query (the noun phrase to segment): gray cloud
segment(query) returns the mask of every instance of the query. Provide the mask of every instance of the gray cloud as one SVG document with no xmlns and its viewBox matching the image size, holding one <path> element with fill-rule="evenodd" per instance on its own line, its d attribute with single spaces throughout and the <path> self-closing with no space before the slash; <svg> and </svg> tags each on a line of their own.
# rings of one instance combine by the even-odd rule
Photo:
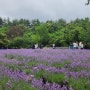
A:
<svg viewBox="0 0 90 90">
<path fill-rule="evenodd" d="M 10 17 L 12 19 L 18 18 L 16 19 L 22 18 L 31 19 L 29 20 L 35 19 L 39 19 L 41 21 L 52 20 L 50 19 L 55 20 L 62 18 L 68 21 L 78 18 L 82 18 L 89 17 L 90 19 L 90 5 L 86 6 L 85 7 L 85 2 L 87 2 L 87 0 L 0 0 L 0 17 Z"/>
</svg>

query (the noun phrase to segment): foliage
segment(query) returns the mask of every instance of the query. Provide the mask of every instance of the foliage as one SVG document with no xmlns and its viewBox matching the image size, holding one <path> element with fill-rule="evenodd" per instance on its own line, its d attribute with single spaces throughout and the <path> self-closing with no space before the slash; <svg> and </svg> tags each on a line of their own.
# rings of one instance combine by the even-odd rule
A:
<svg viewBox="0 0 90 90">
<path fill-rule="evenodd" d="M 0 48 L 7 48 L 9 42 L 6 36 L 6 34 L 2 33 L 0 33 Z"/>
<path fill-rule="evenodd" d="M 43 70 L 40 70 L 39 72 L 35 74 L 36 78 L 40 78 L 44 77 L 46 80 L 47 81 L 51 83 L 53 83 L 54 82 L 60 84 L 63 80 L 64 82 L 64 77 L 65 75 L 61 73 L 56 73 L 58 74 L 54 73 L 51 73 L 50 71 L 50 73 Z"/>
<path fill-rule="evenodd" d="M 15 38 L 9 43 L 8 47 L 11 48 L 9 47 L 16 48 L 25 48 L 25 47 L 29 48 L 30 46 L 30 41 L 27 39 L 29 38 L 17 37 Z"/>
<path fill-rule="evenodd" d="M 48 44 L 49 37 L 48 32 L 48 30 L 45 24 L 41 24 L 35 28 L 36 34 L 37 37 L 38 35 L 37 39 L 39 36 L 40 40 L 39 41 L 37 41 L 45 45 Z"/>
<path fill-rule="evenodd" d="M 16 48 L 14 47 L 21 48 L 28 48 L 33 44 L 37 43 L 39 44 L 43 44 L 45 46 L 51 46 L 54 42 L 56 46 L 67 46 L 71 43 L 70 42 L 78 41 L 78 42 L 82 41 L 83 43 L 90 43 L 90 37 L 89 39 L 90 31 L 90 19 L 87 17 L 83 19 L 78 19 L 78 18 L 73 21 L 67 22 L 63 19 L 60 19 L 56 21 L 48 20 L 45 22 L 41 22 L 37 19 L 35 19 L 30 21 L 27 19 L 21 19 L 23 18 L 19 19 L 21 20 L 15 19 L 11 21 L 10 20 L 9 18 L 5 19 L 4 19 L 0 17 L 0 36 L 2 36 L 3 33 L 6 36 L 2 39 L 1 37 L 0 40 L 0 44 L 1 42 L 0 46 L 2 46 L 2 45 L 6 47 L 6 44 L 4 40 L 5 39 L 7 40 L 9 44 L 9 48 Z M 90 45 L 88 44 L 88 48 L 90 48 Z"/>
<path fill-rule="evenodd" d="M 36 89 L 32 87 L 27 83 L 22 80 L 16 81 L 14 81 L 14 80 L 7 77 L 4 77 L 0 78 L 0 90 L 34 90 Z"/>
<path fill-rule="evenodd" d="M 23 35 L 25 28 L 23 25 L 19 25 L 15 26 L 11 26 L 7 32 L 7 37 L 11 39 L 19 36 L 23 36 Z"/>
</svg>

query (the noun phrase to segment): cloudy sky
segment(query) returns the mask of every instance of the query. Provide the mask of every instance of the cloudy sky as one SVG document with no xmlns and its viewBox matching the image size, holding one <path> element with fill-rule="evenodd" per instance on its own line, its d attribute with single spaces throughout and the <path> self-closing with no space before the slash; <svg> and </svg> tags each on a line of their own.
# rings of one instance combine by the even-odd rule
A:
<svg viewBox="0 0 90 90">
<path fill-rule="evenodd" d="M 11 19 L 18 19 L 23 18 L 31 20 L 34 19 L 39 19 L 40 21 L 53 20 L 57 20 L 61 18 L 65 19 L 67 21 L 73 20 L 77 18 L 82 18 L 89 17 L 90 19 L 90 6 L 89 4 L 88 6 L 84 4 L 88 1 L 86 0 L 0 0 L 0 17 L 5 18 L 9 17 Z"/>
</svg>

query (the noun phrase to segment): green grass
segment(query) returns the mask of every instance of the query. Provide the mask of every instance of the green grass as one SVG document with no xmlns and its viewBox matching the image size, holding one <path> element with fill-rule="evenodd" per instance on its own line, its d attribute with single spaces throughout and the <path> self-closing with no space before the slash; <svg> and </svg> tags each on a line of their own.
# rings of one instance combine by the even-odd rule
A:
<svg viewBox="0 0 90 90">
<path fill-rule="evenodd" d="M 79 72 L 85 70 L 85 71 L 89 71 L 90 69 L 88 68 L 87 68 L 83 67 L 85 68 L 78 66 L 70 69 L 72 70 L 70 71 Z"/>
<path fill-rule="evenodd" d="M 31 70 L 30 72 L 30 69 L 26 68 L 28 69 L 25 69 L 25 71 L 27 75 L 30 74 Z"/>
<path fill-rule="evenodd" d="M 17 70 L 22 71 L 22 66 L 21 65 L 11 64 L 5 64 L 5 68 L 6 66 L 7 68 L 12 70 L 13 71 L 19 69 Z"/>
<path fill-rule="evenodd" d="M 38 90 L 30 86 L 31 85 L 27 83 L 22 80 L 16 81 L 14 81 L 14 80 L 4 76 L 1 78 L 0 79 L 0 90 Z M 7 83 L 8 83 L 8 84 L 7 85 Z"/>
<path fill-rule="evenodd" d="M 30 63 L 29 61 L 27 65 L 32 67 L 33 66 L 37 65 L 37 62 L 35 61 L 30 61 Z"/>
<path fill-rule="evenodd" d="M 49 63 L 47 61 L 44 61 L 40 62 L 40 63 L 46 66 L 49 66 Z"/>
<path fill-rule="evenodd" d="M 65 64 L 66 66 L 67 64 L 67 68 L 70 67 L 71 62 L 67 60 L 63 60 L 60 62 L 56 62 L 52 63 L 52 67 L 53 66 L 57 68 L 60 68 L 65 67 L 66 68 Z"/>
<path fill-rule="evenodd" d="M 61 85 L 62 82 L 65 81 L 65 75 L 62 73 L 50 73 L 46 71 L 42 70 L 38 71 L 40 72 L 35 73 L 35 77 L 38 79 L 42 77 L 43 76 L 46 80 L 47 81 L 50 83 L 54 83 L 53 82 L 57 83 Z M 77 79 L 69 78 L 67 79 L 68 83 L 68 87 L 70 87 L 70 84 L 72 86 L 74 90 L 90 90 L 90 78 L 86 79 L 88 78 L 79 78 Z"/>
<path fill-rule="evenodd" d="M 55 62 L 57 63 L 54 63 L 51 65 L 57 68 L 62 68 L 63 66 L 63 64 L 61 63 Z"/>
<path fill-rule="evenodd" d="M 12 59 L 16 58 L 16 55 L 10 54 L 5 54 L 5 58 Z"/>
<path fill-rule="evenodd" d="M 35 73 L 35 77 L 37 78 L 41 78 L 43 76 L 47 81 L 51 83 L 55 82 L 59 84 L 63 81 L 66 79 L 64 79 L 65 75 L 61 73 L 52 73 L 42 70 L 38 71 L 40 72 Z"/>
<path fill-rule="evenodd" d="M 90 90 L 90 80 L 89 79 L 81 78 L 76 79 L 76 80 L 72 78 L 68 78 L 69 84 L 70 85 L 72 86 L 74 90 Z"/>
<path fill-rule="evenodd" d="M 22 81 L 16 82 L 15 82 L 13 86 L 14 86 L 13 89 L 16 90 L 34 90 L 36 89 L 32 87 L 27 83 L 21 80 Z"/>
<path fill-rule="evenodd" d="M 5 90 L 5 86 L 9 79 L 7 77 L 3 76 L 0 78 L 0 90 Z"/>
</svg>

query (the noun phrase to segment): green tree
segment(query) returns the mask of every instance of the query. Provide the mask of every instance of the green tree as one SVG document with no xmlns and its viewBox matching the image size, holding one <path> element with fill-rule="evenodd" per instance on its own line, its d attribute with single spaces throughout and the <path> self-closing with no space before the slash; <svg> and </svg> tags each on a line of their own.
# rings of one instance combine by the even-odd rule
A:
<svg viewBox="0 0 90 90">
<path fill-rule="evenodd" d="M 31 22 L 32 25 L 35 26 L 39 25 L 40 23 L 41 22 L 37 19 L 33 19 Z"/>
<path fill-rule="evenodd" d="M 48 30 L 48 33 L 53 33 L 57 31 L 58 29 L 57 30 L 57 26 L 56 22 L 52 21 L 48 21 L 50 20 L 46 21 L 46 26 Z"/>
<path fill-rule="evenodd" d="M 10 42 L 8 47 L 11 48 L 30 48 L 31 42 L 28 38 L 21 37 L 17 37 L 12 40 Z"/>
<path fill-rule="evenodd" d="M 7 35 L 9 39 L 12 39 L 19 36 L 23 36 L 23 35 L 25 31 L 25 27 L 22 25 L 19 25 L 15 26 L 11 26 L 7 32 Z"/>
<path fill-rule="evenodd" d="M 41 37 L 40 38 L 40 43 L 44 44 L 42 45 L 47 45 L 49 40 L 49 37 L 48 30 L 45 24 L 43 23 L 41 24 L 40 25 L 35 27 L 36 35 L 37 36 Z"/>
<path fill-rule="evenodd" d="M 0 29 L 0 33 L 6 34 L 7 30 L 8 32 L 8 27 L 2 26 Z"/>
<path fill-rule="evenodd" d="M 0 48 L 7 48 L 8 46 L 9 40 L 8 42 L 6 34 L 0 33 Z"/>
<path fill-rule="evenodd" d="M 18 23 L 27 27 L 31 26 L 30 25 L 30 21 L 27 19 L 23 19 L 23 18 L 19 20 Z"/>
<path fill-rule="evenodd" d="M 3 23 L 3 21 L 1 17 L 0 18 L 0 27 L 2 27 Z"/>
</svg>

